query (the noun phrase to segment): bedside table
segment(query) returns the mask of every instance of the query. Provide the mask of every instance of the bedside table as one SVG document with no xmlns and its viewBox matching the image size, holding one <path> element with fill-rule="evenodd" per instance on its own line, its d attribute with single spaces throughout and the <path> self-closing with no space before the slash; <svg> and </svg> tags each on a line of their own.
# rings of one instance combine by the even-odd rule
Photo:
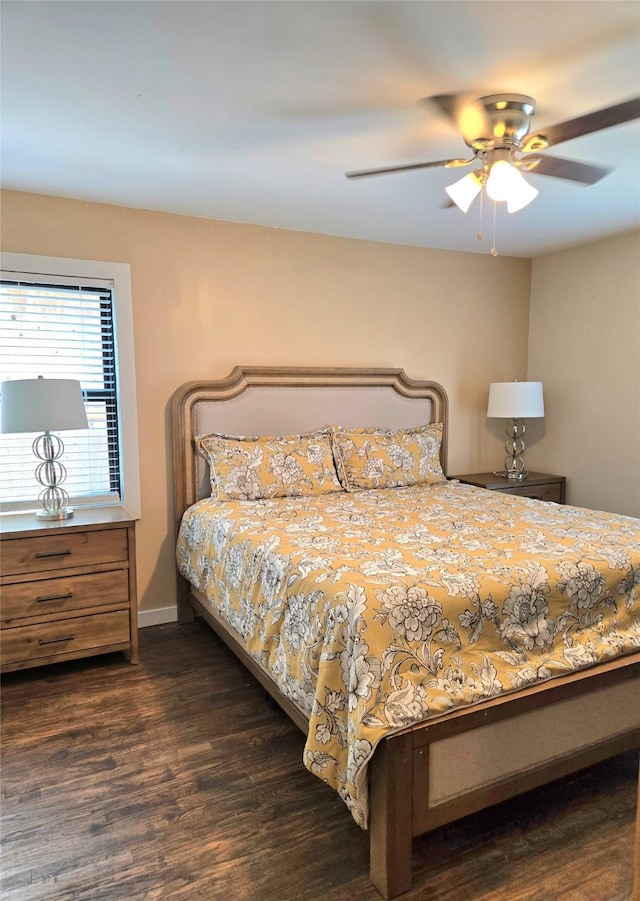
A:
<svg viewBox="0 0 640 901">
<path fill-rule="evenodd" d="M 2 590 L 0 633 L 0 671 L 6 672 L 120 650 L 126 651 L 131 663 L 138 663 L 138 633 L 135 555 L 135 522 L 124 511 L 112 508 L 77 510 L 71 519 L 58 522 L 38 522 L 31 513 L 3 517 L 0 521 L 0 578 Z"/>
<path fill-rule="evenodd" d="M 546 501 L 553 501 L 561 504 L 565 504 L 565 493 L 566 481 L 565 477 L 534 472 L 530 472 L 526 478 L 519 480 L 514 480 L 494 475 L 493 473 L 486 472 L 472 474 L 458 475 L 449 477 L 463 483 L 507 494 L 513 494 Z"/>
</svg>

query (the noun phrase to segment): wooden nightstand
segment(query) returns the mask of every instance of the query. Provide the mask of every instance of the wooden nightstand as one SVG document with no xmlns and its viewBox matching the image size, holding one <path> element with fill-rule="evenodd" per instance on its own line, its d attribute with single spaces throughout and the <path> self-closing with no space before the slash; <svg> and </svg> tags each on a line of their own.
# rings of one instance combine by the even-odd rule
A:
<svg viewBox="0 0 640 901">
<path fill-rule="evenodd" d="M 122 510 L 105 508 L 90 510 L 76 510 L 74 517 L 62 522 L 38 522 L 31 513 L 3 517 L 0 523 L 0 571 L 2 591 L 0 634 L 1 653 L 0 670 L 6 672 L 120 650 L 126 651 L 132 663 L 138 663 L 138 637 L 135 550 L 135 522 Z"/>
<path fill-rule="evenodd" d="M 486 472 L 472 474 L 458 475 L 449 477 L 463 483 L 503 493 L 523 496 L 535 499 L 565 504 L 566 477 L 533 472 L 529 472 L 527 478 L 520 480 L 512 480 Z"/>
</svg>

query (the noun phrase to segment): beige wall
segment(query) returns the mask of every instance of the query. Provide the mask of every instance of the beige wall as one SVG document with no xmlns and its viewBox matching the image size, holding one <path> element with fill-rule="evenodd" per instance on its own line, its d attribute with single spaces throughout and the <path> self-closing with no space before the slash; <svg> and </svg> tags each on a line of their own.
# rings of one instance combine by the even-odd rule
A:
<svg viewBox="0 0 640 901">
<path fill-rule="evenodd" d="M 640 517 L 640 231 L 635 231 L 537 259 L 533 262 L 530 324 L 528 377 L 544 381 L 545 403 L 544 437 L 527 452 L 528 467 L 568 475 L 568 503 Z"/>
<path fill-rule="evenodd" d="M 131 264 L 141 467 L 142 517 L 137 531 L 140 598 L 142 609 L 164 608 L 175 603 L 169 405 L 172 393 L 187 379 L 225 377 L 235 364 L 402 366 L 410 377 L 440 381 L 450 398 L 449 473 L 468 472 L 501 465 L 503 438 L 488 431 L 485 416 L 489 382 L 526 376 L 531 264 L 528 260 L 422 249 L 170 215 L 5 191 L 2 197 L 3 251 L 122 262 Z"/>
</svg>

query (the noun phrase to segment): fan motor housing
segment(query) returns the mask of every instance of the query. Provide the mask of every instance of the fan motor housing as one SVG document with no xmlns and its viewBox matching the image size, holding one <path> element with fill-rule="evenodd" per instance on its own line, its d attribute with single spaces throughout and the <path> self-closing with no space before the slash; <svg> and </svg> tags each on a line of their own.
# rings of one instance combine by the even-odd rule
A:
<svg viewBox="0 0 640 901">
<path fill-rule="evenodd" d="M 505 93 L 483 96 L 463 112 L 463 130 L 465 143 L 476 151 L 480 151 L 502 147 L 520 147 L 523 139 L 529 132 L 531 125 L 531 117 L 535 111 L 535 101 L 532 97 L 520 94 Z"/>
</svg>

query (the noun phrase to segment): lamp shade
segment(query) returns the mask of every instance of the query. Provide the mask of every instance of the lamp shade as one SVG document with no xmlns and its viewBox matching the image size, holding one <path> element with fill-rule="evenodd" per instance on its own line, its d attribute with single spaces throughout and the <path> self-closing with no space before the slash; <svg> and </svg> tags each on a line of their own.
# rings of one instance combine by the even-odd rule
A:
<svg viewBox="0 0 640 901">
<path fill-rule="evenodd" d="M 0 432 L 7 433 L 59 431 L 89 428 L 80 384 L 78 380 L 47 378 L 40 377 L 36 379 L 12 380 L 4 381 L 1 386 L 0 421 Z"/>
<path fill-rule="evenodd" d="M 492 165 L 486 186 L 487 195 L 495 201 L 506 202 L 509 214 L 515 212 L 525 207 L 537 197 L 539 192 L 527 182 L 522 175 L 511 163 L 504 159 L 499 159 Z"/>
<path fill-rule="evenodd" d="M 490 387 L 487 414 L 487 418 L 508 418 L 519 419 L 544 417 L 544 407 L 542 382 L 525 382 L 513 381 L 509 382 L 492 383 Z"/>
<path fill-rule="evenodd" d="M 506 201 L 510 191 L 520 176 L 507 160 L 498 159 L 491 167 L 486 186 L 487 195 L 493 200 L 498 201 Z"/>
<path fill-rule="evenodd" d="M 519 181 L 507 198 L 507 209 L 509 213 L 517 212 L 522 209 L 534 200 L 538 196 L 539 191 L 531 185 L 521 176 Z"/>
<path fill-rule="evenodd" d="M 480 192 L 482 187 L 482 181 L 478 178 L 477 173 L 473 172 L 466 175 L 458 181 L 444 189 L 454 203 L 464 212 L 467 212 L 471 204 L 475 198 Z"/>
</svg>

